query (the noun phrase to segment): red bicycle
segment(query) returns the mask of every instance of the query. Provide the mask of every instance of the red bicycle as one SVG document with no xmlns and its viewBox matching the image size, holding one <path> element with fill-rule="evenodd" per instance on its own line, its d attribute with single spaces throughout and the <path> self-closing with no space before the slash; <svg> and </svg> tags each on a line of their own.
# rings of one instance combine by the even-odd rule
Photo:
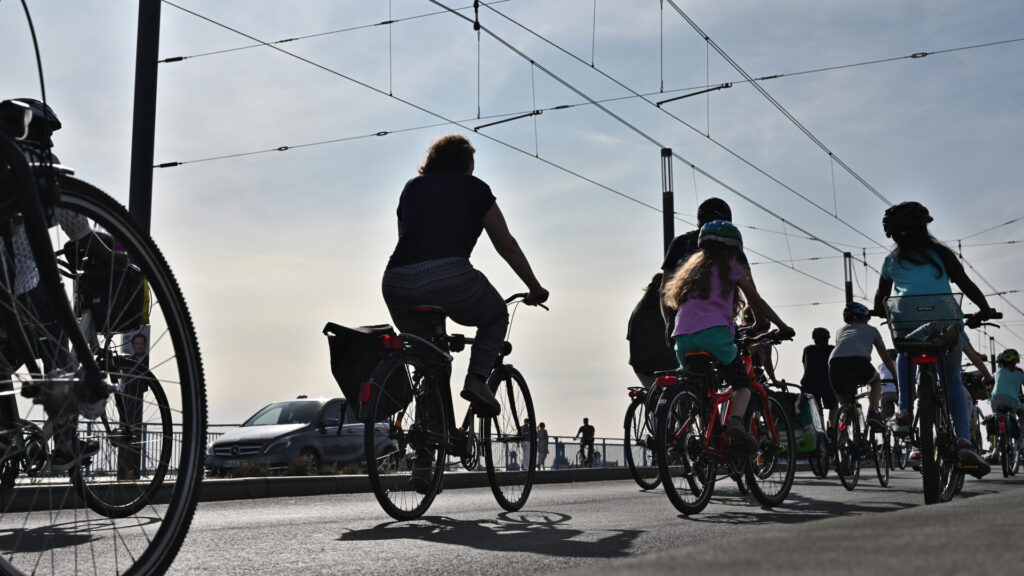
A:
<svg viewBox="0 0 1024 576">
<path fill-rule="evenodd" d="M 725 431 L 731 412 L 732 387 L 725 385 L 710 354 L 702 352 L 687 355 L 687 369 L 658 377 L 656 386 L 666 388 L 657 412 L 655 445 L 660 477 L 670 501 L 683 514 L 695 514 L 707 507 L 720 471 L 733 478 L 745 477 L 747 488 L 763 506 L 772 507 L 781 504 L 790 493 L 795 473 L 796 457 L 792 423 L 780 402 L 767 394 L 765 387 L 755 379 L 749 348 L 756 344 L 779 344 L 781 340 L 775 331 L 753 336 L 746 330 L 738 329 L 736 343 L 751 380 L 751 402 L 748 410 L 750 431 L 756 441 L 756 450 L 734 448 Z"/>
</svg>

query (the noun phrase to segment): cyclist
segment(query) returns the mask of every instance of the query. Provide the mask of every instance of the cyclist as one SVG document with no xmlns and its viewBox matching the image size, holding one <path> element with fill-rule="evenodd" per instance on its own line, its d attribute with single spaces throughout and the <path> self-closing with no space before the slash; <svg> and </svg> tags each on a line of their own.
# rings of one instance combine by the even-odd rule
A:
<svg viewBox="0 0 1024 576">
<path fill-rule="evenodd" d="M 715 220 L 722 220 L 731 222 L 731 209 L 725 201 L 715 197 L 710 197 L 702 202 L 698 207 L 697 214 L 697 228 L 674 238 L 668 247 L 662 267 L 663 272 L 659 294 L 664 294 L 666 285 L 671 280 L 675 274 L 698 249 L 699 233 L 704 225 Z M 675 311 L 669 307 L 662 301 L 661 312 L 666 324 L 665 335 L 666 342 L 671 344 L 675 321 Z M 745 272 L 750 276 L 750 267 L 744 253 L 740 252 L 738 259 Z"/>
<path fill-rule="evenodd" d="M 805 347 L 803 351 L 802 360 L 804 371 L 800 384 L 803 392 L 814 396 L 820 406 L 829 411 L 827 433 L 830 438 L 834 431 L 834 427 L 837 414 L 837 400 L 829 379 L 829 358 L 835 346 L 829 345 L 830 333 L 825 327 L 817 327 L 812 330 L 812 338 L 813 344 Z"/>
<path fill-rule="evenodd" d="M 702 226 L 698 239 L 698 249 L 675 274 L 665 287 L 665 303 L 677 311 L 673 334 L 677 356 L 682 366 L 686 369 L 686 354 L 701 351 L 710 353 L 718 363 L 719 371 L 734 391 L 730 409 L 731 414 L 726 433 L 731 439 L 749 448 L 756 447 L 755 441 L 748 430 L 744 418 L 750 398 L 750 380 L 734 341 L 734 319 L 742 308 L 743 302 L 740 292 L 746 297 L 755 314 L 755 328 L 766 327 L 769 320 L 777 326 L 783 338 L 790 337 L 795 333 L 762 298 L 738 260 L 743 248 L 741 233 L 732 223 L 722 220 L 714 220 Z"/>
<path fill-rule="evenodd" d="M 642 385 L 649 390 L 656 379 L 655 372 L 671 370 L 679 366 L 674 351 L 667 346 L 664 337 L 665 322 L 660 311 L 660 290 L 662 273 L 658 272 L 652 277 L 641 298 L 632 311 L 627 326 L 627 339 L 629 343 L 629 362 Z"/>
<path fill-rule="evenodd" d="M 62 128 L 61 122 L 51 108 L 41 101 L 29 97 L 3 102 L 7 105 L 28 111 L 30 119 L 25 135 L 17 142 L 30 165 L 58 165 L 59 161 L 53 151 L 52 133 Z M 16 297 L 38 302 L 47 299 L 39 287 L 40 276 L 23 223 L 18 223 L 0 239 L 0 250 L 9 250 L 13 257 L 11 286 Z M 75 467 L 83 460 L 99 452 L 101 446 L 95 441 L 79 441 L 76 432 L 79 413 L 74 413 L 55 418 L 54 447 L 50 462 L 51 471 L 62 472 Z M 64 368 L 64 363 L 68 361 L 67 354 L 63 351 L 66 347 L 59 336 L 61 329 L 55 318 L 42 319 L 48 333 L 40 335 L 37 341 L 39 348 L 32 353 L 42 360 L 44 372 Z M 92 233 L 89 224 L 84 216 L 56 208 L 52 217 L 72 242 L 82 241 Z M 11 376 L 25 360 L 9 362 L 14 356 L 9 350 L 5 332 L 0 339 L 0 344 L 4 348 L 0 365 L 0 379 L 7 390 L 12 389 Z M 94 418 L 101 414 L 105 403 L 105 397 L 95 402 L 78 401 L 82 413 Z M 15 414 L 14 395 L 4 395 L 2 414 Z"/>
<path fill-rule="evenodd" d="M 847 324 L 837 331 L 836 344 L 829 358 L 829 379 L 839 402 L 843 407 L 854 401 L 858 386 L 869 384 L 869 406 L 866 421 L 870 427 L 880 430 L 884 424 L 879 407 L 881 392 L 881 379 L 871 363 L 872 346 L 888 370 L 892 373 L 896 368 L 886 349 L 880 332 L 874 327 L 869 325 L 870 311 L 865 305 L 857 302 L 849 302 L 843 310 L 843 319 Z"/>
<path fill-rule="evenodd" d="M 586 460 L 588 466 L 593 464 L 595 432 L 594 426 L 589 424 L 589 420 L 585 417 L 582 425 L 579 429 L 574 439 L 581 438 L 580 446 L 580 450 L 584 452 Z"/>
<path fill-rule="evenodd" d="M 429 327 L 420 325 L 414 308 L 423 305 L 441 306 L 455 323 L 478 327 L 461 396 L 469 401 L 476 412 L 484 417 L 497 415 L 501 408 L 486 382 L 504 339 L 508 323 L 508 313 L 504 301 L 485 276 L 471 265 L 469 257 L 481 233 L 485 231 L 497 251 L 529 289 L 525 304 L 534 305 L 547 301 L 549 293 L 538 281 L 525 255 L 512 235 L 488 185 L 473 175 L 475 150 L 464 136 L 450 133 L 433 142 L 418 175 L 407 182 L 401 194 L 397 210 L 399 239 L 383 275 L 382 293 L 394 323 L 403 332 L 429 335 Z"/>
<path fill-rule="evenodd" d="M 897 296 L 939 295 L 952 293 L 950 282 L 955 283 L 967 297 L 979 307 L 976 317 L 983 320 L 990 318 L 995 312 L 989 305 L 983 293 L 967 276 L 963 267 L 950 249 L 930 235 L 927 226 L 933 220 L 927 208 L 920 203 L 911 201 L 894 205 L 885 211 L 882 222 L 886 236 L 894 239 L 896 246 L 884 260 L 874 304 L 875 314 L 884 315 L 885 300 L 891 293 Z M 946 385 L 949 405 L 957 438 L 957 454 L 962 463 L 974 466 L 972 474 L 980 478 L 991 470 L 970 442 L 970 428 L 966 396 L 960 376 L 962 347 L 958 342 L 944 357 L 944 373 L 938 375 Z M 906 354 L 900 354 L 897 361 L 900 413 L 894 424 L 894 432 L 907 433 L 912 422 L 910 399 L 910 364 Z"/>
<path fill-rule="evenodd" d="M 1002 411 L 1006 411 L 1016 415 L 1018 424 L 1017 433 L 1020 437 L 1020 429 L 1019 422 L 1024 413 L 1019 398 L 1024 386 L 1024 372 L 1017 366 L 1020 360 L 1019 353 L 1014 349 L 1005 349 L 997 358 L 998 369 L 995 375 L 995 386 L 989 400 L 993 414 Z"/>
</svg>

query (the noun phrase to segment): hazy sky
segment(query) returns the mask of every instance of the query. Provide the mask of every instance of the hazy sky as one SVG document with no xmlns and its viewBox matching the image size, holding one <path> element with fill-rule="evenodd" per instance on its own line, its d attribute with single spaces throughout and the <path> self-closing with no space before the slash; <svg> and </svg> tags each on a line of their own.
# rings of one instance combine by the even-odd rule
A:
<svg viewBox="0 0 1024 576">
<path fill-rule="evenodd" d="M 714 43 L 709 45 L 669 2 L 645 0 L 509 0 L 480 8 L 481 39 L 468 22 L 425 0 L 349 1 L 182 0 L 162 5 L 161 58 L 189 57 L 160 67 L 155 163 L 183 162 L 154 172 L 153 235 L 170 260 L 193 312 L 205 363 L 211 423 L 237 423 L 267 402 L 305 395 L 337 395 L 321 330 L 326 321 L 355 325 L 389 322 L 379 282 L 396 237 L 394 209 L 403 183 L 414 174 L 431 140 L 447 132 L 464 132 L 477 148 L 476 175 L 490 184 L 513 232 L 551 296 L 551 311 L 521 308 L 512 320 L 513 361 L 528 378 L 540 418 L 554 434 L 574 434 L 583 416 L 589 417 L 599 436 L 620 436 L 628 386 L 636 382 L 627 362 L 626 320 L 662 256 L 661 147 L 672 148 L 678 234 L 693 227 L 696 202 L 712 195 L 728 200 L 745 238 L 757 286 L 799 336 L 779 349 L 779 376 L 799 381 L 801 352 L 814 326 L 840 327 L 845 249 L 868 261 L 854 265 L 856 296 L 869 301 L 887 245 L 879 220 L 887 204 L 914 199 L 932 209 L 934 235 L 962 249 L 969 271 L 985 292 L 1011 291 L 990 301 L 1006 314 L 1006 327 L 992 331 L 998 348 L 1024 346 L 1019 242 L 1024 218 L 1022 136 L 1024 132 L 1024 6 L 1017 0 L 966 2 L 959 0 L 826 2 L 737 0 L 675 3 Z M 40 44 L 48 99 L 65 126 L 55 137 L 57 155 L 83 178 L 127 203 L 137 15 L 135 2 L 29 2 Z M 0 44 L 3 97 L 40 97 L 39 80 L 20 2 L 0 0 Z M 472 259 L 503 295 L 524 290 L 484 236 Z M 656 102 L 726 82 L 732 87 L 656 106 Z M 541 114 L 478 130 L 474 127 L 535 110 Z M 729 60 L 753 78 L 783 75 L 758 82 L 777 108 Z M 990 337 L 972 332 L 975 344 L 987 353 Z M 271 47 L 253 44 L 313 36 Z M 447 0 L 444 5 L 463 9 L 472 2 Z"/>
</svg>

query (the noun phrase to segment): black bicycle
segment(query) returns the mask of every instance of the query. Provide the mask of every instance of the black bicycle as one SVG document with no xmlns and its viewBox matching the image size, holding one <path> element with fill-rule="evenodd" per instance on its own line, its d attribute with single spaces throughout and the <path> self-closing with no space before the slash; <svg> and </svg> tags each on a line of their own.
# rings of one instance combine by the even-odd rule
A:
<svg viewBox="0 0 1024 576">
<path fill-rule="evenodd" d="M 659 471 L 655 458 L 654 441 L 655 431 L 654 418 L 663 387 L 653 386 L 649 389 L 642 386 L 633 386 L 628 389 L 630 403 L 626 410 L 624 422 L 624 436 L 625 458 L 632 477 L 643 490 L 655 489 L 660 483 Z"/>
<path fill-rule="evenodd" d="M 892 464 L 891 460 L 890 431 L 886 428 L 868 427 L 865 422 L 862 409 L 858 400 L 868 397 L 866 392 L 855 397 L 854 401 L 840 408 L 837 416 L 835 430 L 836 471 L 844 488 L 852 491 L 858 483 L 862 465 L 866 463 L 873 463 L 880 485 L 884 487 L 888 486 Z"/>
<path fill-rule="evenodd" d="M 0 420 L 0 574 L 74 573 L 84 571 L 117 574 L 161 574 L 169 567 L 189 528 L 202 476 L 206 434 L 206 401 L 201 358 L 190 316 L 178 285 L 159 249 L 122 206 L 95 187 L 73 177 L 69 168 L 53 164 L 47 142 L 59 123 L 44 102 L 26 99 L 0 101 Z M 132 354 L 130 341 L 142 335 L 146 342 L 141 356 Z"/>
<path fill-rule="evenodd" d="M 369 479 L 378 502 L 389 515 L 400 520 L 414 519 L 424 513 L 442 488 L 443 472 L 452 466 L 447 460 L 448 454 L 457 457 L 464 468 L 474 470 L 482 453 L 491 489 L 500 506 L 509 511 L 519 510 L 526 502 L 532 488 L 536 467 L 536 419 L 531 395 L 523 375 L 505 359 L 513 352 L 510 342 L 504 343 L 487 383 L 502 408 L 496 417 L 478 418 L 471 406 L 460 425 L 456 428 L 449 381 L 453 353 L 461 351 L 474 340 L 446 331 L 446 313 L 441 308 L 426 306 L 416 310 L 433 332 L 427 337 L 406 333 L 381 339 L 381 345 L 388 351 L 363 387 L 360 408 L 362 420 L 376 424 L 364 426 L 366 455 L 374 455 L 368 466 Z M 392 446 L 379 454 L 374 428 L 384 430 Z M 509 305 L 521 302 L 528 295 L 519 293 L 505 300 Z"/>
<path fill-rule="evenodd" d="M 909 387 L 912 397 L 916 390 L 918 409 L 910 436 L 910 442 L 920 450 L 925 504 L 931 504 L 950 500 L 963 486 L 965 472 L 974 472 L 973 468 L 962 465 L 957 455 L 957 439 L 948 402 L 946 383 L 937 376 L 945 370 L 944 355 L 959 344 L 964 323 L 973 328 L 982 325 L 981 319 L 971 315 L 963 315 L 960 308 L 962 294 L 928 295 L 892 297 L 886 299 L 886 311 L 895 349 L 900 352 L 910 354 L 912 363 L 917 367 L 917 385 Z M 1003 316 L 995 311 L 990 319 L 998 319 Z"/>
</svg>

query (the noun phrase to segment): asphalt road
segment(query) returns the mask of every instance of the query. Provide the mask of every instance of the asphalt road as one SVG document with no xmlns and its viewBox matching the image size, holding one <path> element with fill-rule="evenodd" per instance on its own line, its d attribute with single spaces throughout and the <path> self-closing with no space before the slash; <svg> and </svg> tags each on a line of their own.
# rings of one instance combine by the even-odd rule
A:
<svg viewBox="0 0 1024 576">
<path fill-rule="evenodd" d="M 500 510 L 487 488 L 449 489 L 439 496 L 426 516 L 414 522 L 395 522 L 380 509 L 371 493 L 206 502 L 200 503 L 190 534 L 169 574 L 302 574 L 533 575 L 566 572 L 583 576 L 632 573 L 654 574 L 757 573 L 851 574 L 885 569 L 905 573 L 927 570 L 937 574 L 968 572 L 977 561 L 986 566 L 1019 567 L 1024 556 L 1015 543 L 1024 506 L 1024 482 L 1021 477 L 1003 480 L 997 471 L 982 481 L 968 479 L 962 496 L 948 504 L 924 507 L 919 475 L 908 470 L 895 472 L 889 488 L 881 488 L 872 475 L 865 475 L 854 492 L 844 490 L 833 475 L 823 481 L 801 471 L 785 505 L 767 511 L 739 493 L 730 481 L 720 482 L 710 505 L 702 514 L 688 518 L 677 513 L 660 490 L 644 492 L 629 480 L 537 485 L 524 511 L 510 513 Z"/>
</svg>

